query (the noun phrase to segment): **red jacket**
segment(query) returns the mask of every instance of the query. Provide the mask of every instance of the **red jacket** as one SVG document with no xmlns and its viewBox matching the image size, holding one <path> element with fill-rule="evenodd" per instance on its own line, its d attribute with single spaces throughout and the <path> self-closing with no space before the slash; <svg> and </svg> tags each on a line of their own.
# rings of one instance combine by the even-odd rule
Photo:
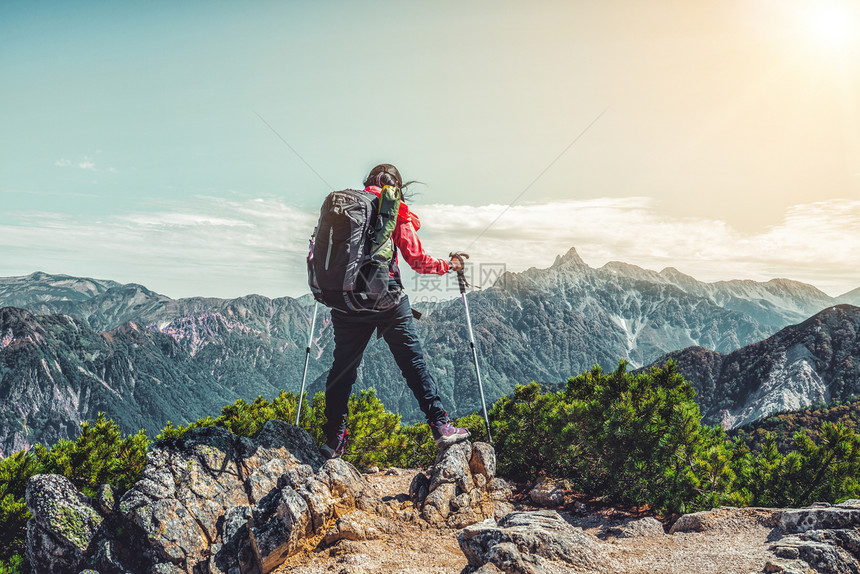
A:
<svg viewBox="0 0 860 574">
<path fill-rule="evenodd" d="M 414 271 L 424 274 L 446 274 L 449 270 L 449 264 L 447 260 L 433 258 L 425 252 L 417 235 L 417 231 L 420 227 L 420 221 L 404 202 L 400 203 L 396 226 L 392 236 L 393 241 L 399 252 L 403 254 L 404 259 Z M 370 186 L 364 190 L 379 196 L 381 192 L 380 187 Z M 395 267 L 398 262 L 395 255 Z"/>
</svg>

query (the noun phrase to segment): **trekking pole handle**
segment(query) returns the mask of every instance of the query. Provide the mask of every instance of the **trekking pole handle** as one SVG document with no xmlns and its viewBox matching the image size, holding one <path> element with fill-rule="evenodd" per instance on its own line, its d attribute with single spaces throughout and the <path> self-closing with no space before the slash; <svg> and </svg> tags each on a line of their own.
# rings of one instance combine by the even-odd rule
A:
<svg viewBox="0 0 860 574">
<path fill-rule="evenodd" d="M 461 270 L 457 271 L 459 290 L 461 294 L 466 294 L 466 289 L 469 285 L 465 277 L 464 272 L 461 268 Z"/>
<path fill-rule="evenodd" d="M 468 253 L 456 252 L 452 252 L 448 254 L 452 261 L 456 259 L 460 265 L 460 269 L 456 271 L 458 278 L 459 290 L 462 295 L 466 292 L 466 288 L 470 286 L 466 280 L 464 272 L 465 260 L 469 258 Z"/>
</svg>

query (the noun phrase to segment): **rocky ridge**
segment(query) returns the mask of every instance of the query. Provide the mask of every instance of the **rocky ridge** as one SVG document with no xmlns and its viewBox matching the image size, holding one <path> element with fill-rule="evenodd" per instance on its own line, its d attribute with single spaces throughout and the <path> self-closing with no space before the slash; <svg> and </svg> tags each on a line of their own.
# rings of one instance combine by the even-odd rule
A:
<svg viewBox="0 0 860 574">
<path fill-rule="evenodd" d="M 66 478 L 56 475 L 36 475 L 28 483 L 26 500 L 33 517 L 28 524 L 27 552 L 35 573 L 78 572 L 87 568 L 102 572 L 270 572 L 312 536 L 324 533 L 333 519 L 352 510 L 364 484 L 361 475 L 342 459 L 325 461 L 309 435 L 303 430 L 279 421 L 269 421 L 255 440 L 240 438 L 218 427 L 194 429 L 180 438 L 157 442 L 148 454 L 142 478 L 118 500 L 111 495 L 109 487 L 102 487 L 97 501 L 87 501 Z"/>
<path fill-rule="evenodd" d="M 88 569 L 103 573 L 269 573 L 307 546 L 377 538 L 397 531 L 396 521 L 467 525 L 511 508 L 504 501 L 511 492 L 504 482 L 494 476 L 495 456 L 490 445 L 462 443 L 443 451 L 430 475 L 416 481 L 413 495 L 384 500 L 373 493 L 362 474 L 342 459 L 325 460 L 306 430 L 280 421 L 269 421 L 255 439 L 240 438 L 219 427 L 192 429 L 179 438 L 159 441 L 151 447 L 141 479 L 117 500 L 109 486 L 101 487 L 96 501 L 85 498 L 64 476 L 36 475 L 27 485 L 26 502 L 33 516 L 27 527 L 27 554 L 36 574 L 76 572 Z"/>
<path fill-rule="evenodd" d="M 36 475 L 27 486 L 27 504 L 33 516 L 28 526 L 27 552 L 35 573 L 222 573 L 365 574 L 397 571 L 407 573 L 458 572 L 462 574 L 500 572 L 511 574 L 701 572 L 747 573 L 751 572 L 820 573 L 860 572 L 860 501 L 851 500 L 838 505 L 817 504 L 805 509 L 723 508 L 681 516 L 667 532 L 655 518 L 609 514 L 571 499 L 569 490 L 546 481 L 536 485 L 530 498 L 553 506 L 543 509 L 513 501 L 509 484 L 495 475 L 495 457 L 491 445 L 464 442 L 441 451 L 433 467 L 413 474 L 395 469 L 363 475 L 342 459 L 324 461 L 306 431 L 279 421 L 270 421 L 255 439 L 239 438 L 217 427 L 194 429 L 179 438 L 156 442 L 148 456 L 143 477 L 118 499 L 110 487 L 102 485 L 95 500 L 82 496 L 66 478 L 56 475 Z M 385 493 L 379 489 L 388 477 L 403 485 Z M 460 547 L 460 559 L 446 553 L 452 542 Z M 426 555 L 414 557 L 415 548 L 425 548 Z M 561 499 L 544 494 L 561 492 Z"/>
</svg>

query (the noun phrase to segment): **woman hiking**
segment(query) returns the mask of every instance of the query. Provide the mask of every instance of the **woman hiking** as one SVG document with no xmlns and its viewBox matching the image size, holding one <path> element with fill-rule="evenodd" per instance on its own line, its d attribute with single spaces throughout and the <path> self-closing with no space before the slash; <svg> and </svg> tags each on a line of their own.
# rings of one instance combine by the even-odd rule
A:
<svg viewBox="0 0 860 574">
<path fill-rule="evenodd" d="M 320 449 L 327 458 L 339 457 L 345 452 L 348 434 L 347 427 L 348 402 L 363 353 L 375 331 L 385 340 L 430 426 L 437 446 L 446 446 L 467 439 L 470 435 L 466 429 L 454 427 L 443 407 L 433 379 L 429 372 L 413 321 L 413 313 L 407 297 L 404 293 L 398 303 L 387 310 L 371 312 L 359 312 L 332 308 L 331 313 L 335 344 L 333 365 L 327 377 L 325 394 L 326 440 Z M 391 237 L 396 248 L 389 270 L 389 291 L 398 293 L 403 289 L 397 264 L 397 250 L 405 260 L 417 273 L 442 274 L 463 269 L 463 258 L 458 254 L 452 255 L 450 261 L 431 257 L 425 252 L 416 233 L 420 226 L 419 218 L 401 201 L 397 214 L 395 227 Z M 364 191 L 379 196 L 386 185 L 401 191 L 411 183 L 404 183 L 398 169 L 390 164 L 380 164 L 373 168 L 364 181 Z"/>
</svg>

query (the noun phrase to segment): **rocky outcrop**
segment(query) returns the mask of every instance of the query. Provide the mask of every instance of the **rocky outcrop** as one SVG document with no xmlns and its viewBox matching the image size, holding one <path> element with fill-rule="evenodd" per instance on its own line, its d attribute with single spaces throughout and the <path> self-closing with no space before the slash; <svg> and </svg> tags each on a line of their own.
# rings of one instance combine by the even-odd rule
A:
<svg viewBox="0 0 860 574">
<path fill-rule="evenodd" d="M 403 535 L 403 521 L 425 528 L 429 526 L 459 528 L 512 511 L 510 486 L 496 475 L 495 450 L 488 444 L 463 442 L 441 451 L 435 465 L 413 478 L 410 495 L 380 497 L 356 469 L 342 459 L 324 460 L 307 431 L 281 421 L 268 421 L 255 439 L 238 437 L 219 427 L 194 428 L 178 438 L 159 441 L 151 447 L 141 479 L 118 500 L 111 486 L 103 485 L 93 500 L 82 495 L 66 478 L 54 475 L 33 476 L 27 488 L 27 503 L 34 517 L 28 526 L 28 554 L 36 574 L 78 572 L 88 569 L 104 574 L 172 573 L 267 574 L 310 543 L 331 545 Z"/>
<path fill-rule="evenodd" d="M 417 473 L 410 487 L 410 497 L 419 508 L 422 518 L 432 525 L 461 528 L 497 514 L 502 516 L 514 508 L 508 503 L 512 491 L 505 481 L 495 476 L 496 465 L 495 452 L 491 445 L 484 443 L 472 443 L 465 441 L 441 450 L 433 467 L 425 473 Z"/>
<path fill-rule="evenodd" d="M 491 519 L 465 528 L 458 537 L 458 542 L 470 565 L 464 570 L 464 574 L 493 571 L 485 565 L 490 564 L 497 569 L 509 574 L 539 574 L 557 572 L 584 571 L 592 572 L 613 571 L 614 563 L 599 540 L 566 522 L 556 511 L 546 510 L 530 512 L 512 512 L 497 522 Z"/>
<path fill-rule="evenodd" d="M 786 535 L 774 542 L 770 548 L 776 558 L 770 563 L 776 568 L 781 568 L 787 572 L 807 564 L 818 572 L 826 574 L 860 573 L 860 534 L 857 529 L 860 525 L 860 500 L 848 500 L 838 505 L 832 506 L 825 503 L 818 503 L 809 508 L 784 510 L 781 514 L 779 522 L 779 530 Z"/>
<path fill-rule="evenodd" d="M 28 557 L 35 570 L 40 573 L 60 573 L 74 570 L 86 555 L 104 520 L 103 516 L 97 511 L 86 497 L 79 493 L 68 479 L 62 476 L 50 474 L 35 476 L 29 481 L 26 492 L 26 503 L 32 515 L 27 527 L 27 545 Z"/>
<path fill-rule="evenodd" d="M 343 459 L 324 460 L 307 431 L 280 421 L 268 421 L 256 439 L 240 438 L 219 427 L 192 429 L 179 438 L 157 442 L 150 450 L 142 478 L 116 503 L 110 488 L 101 488 L 95 505 L 82 496 L 67 479 L 52 475 L 33 476 L 27 488 L 27 504 L 34 516 L 28 526 L 28 555 L 36 573 L 77 572 L 90 567 L 103 574 L 117 572 L 268 573 L 301 548 L 308 538 L 325 534 L 337 517 L 352 511 L 366 484 L 359 473 Z"/>
</svg>

